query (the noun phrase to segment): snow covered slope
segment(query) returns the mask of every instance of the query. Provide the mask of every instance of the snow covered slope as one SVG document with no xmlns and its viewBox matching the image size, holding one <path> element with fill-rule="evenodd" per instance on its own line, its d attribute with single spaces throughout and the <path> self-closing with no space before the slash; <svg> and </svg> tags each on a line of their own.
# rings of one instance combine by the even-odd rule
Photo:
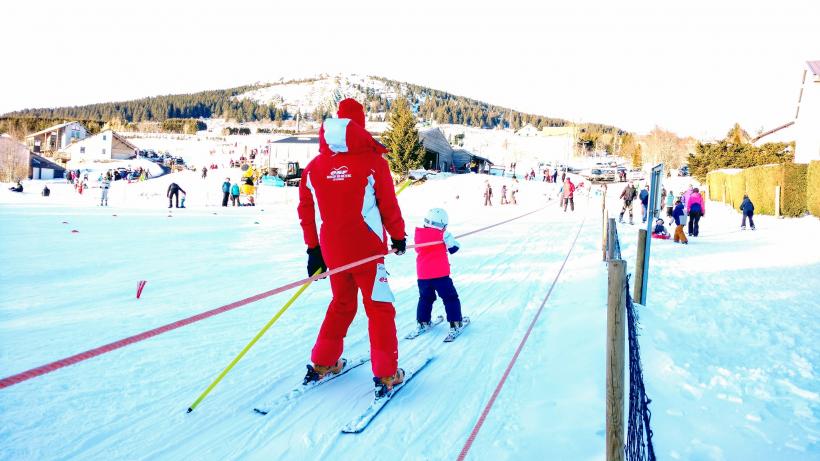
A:
<svg viewBox="0 0 820 461">
<path fill-rule="evenodd" d="M 339 434 L 340 427 L 368 405 L 373 391 L 369 366 L 364 366 L 272 415 L 258 416 L 251 407 L 299 383 L 331 293 L 327 281 L 315 282 L 192 414 L 185 413 L 191 403 L 292 294 L 284 293 L 16 385 L 0 390 L 0 459 L 293 459 L 421 460 L 455 459 L 484 408 L 579 230 L 581 235 L 533 332 L 471 450 L 468 459 L 603 459 L 606 267 L 600 261 L 600 200 L 578 195 L 574 214 L 558 209 L 551 184 L 521 182 L 518 206 L 481 207 L 484 176 L 465 175 L 430 181 L 408 189 L 399 197 L 410 234 L 430 206 L 447 208 L 455 235 L 483 227 L 546 206 L 538 213 L 462 239 L 462 250 L 451 257 L 455 284 L 473 324 L 455 343 L 443 344 L 444 329 L 398 345 L 401 363 L 432 351 L 438 356 L 361 435 Z M 0 378 L 276 287 L 304 276 L 306 260 L 296 213 L 294 189 L 273 189 L 261 207 L 226 208 L 215 206 L 219 195 L 208 193 L 222 178 L 202 179 L 184 172 L 112 193 L 112 207 L 104 209 L 57 186 L 49 199 L 36 195 L 41 187 L 30 181 L 23 195 L 0 189 L 0 244 L 5 263 L 0 271 Z M 702 234 L 687 247 L 655 242 L 648 308 L 643 309 L 643 356 L 657 452 L 662 459 L 818 459 L 818 361 L 817 300 L 820 259 L 813 241 L 820 227 L 814 218 L 794 220 L 759 219 L 759 231 L 740 234 L 735 212 L 709 203 Z M 414 327 L 417 293 L 413 254 L 388 257 L 400 335 Z M 366 317 L 360 311 L 346 339 L 346 357 L 367 353 Z M 163 194 L 170 179 L 189 187 L 191 208 L 168 212 Z M 621 228 L 626 259 L 634 260 L 632 227 Z M 149 281 L 140 300 L 135 299 L 136 281 Z M 504 179 L 492 177 L 497 194 Z M 618 191 L 610 187 L 610 201 L 615 204 Z"/>
</svg>

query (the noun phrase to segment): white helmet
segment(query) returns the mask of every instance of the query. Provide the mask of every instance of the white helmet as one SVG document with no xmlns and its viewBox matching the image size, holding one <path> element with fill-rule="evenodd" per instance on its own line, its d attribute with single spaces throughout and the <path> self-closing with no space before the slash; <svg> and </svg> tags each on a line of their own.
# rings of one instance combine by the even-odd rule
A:
<svg viewBox="0 0 820 461">
<path fill-rule="evenodd" d="M 424 220 L 425 226 L 439 229 L 443 230 L 447 227 L 448 223 L 448 216 L 447 212 L 443 209 L 439 208 L 431 208 L 428 212 Z"/>
</svg>

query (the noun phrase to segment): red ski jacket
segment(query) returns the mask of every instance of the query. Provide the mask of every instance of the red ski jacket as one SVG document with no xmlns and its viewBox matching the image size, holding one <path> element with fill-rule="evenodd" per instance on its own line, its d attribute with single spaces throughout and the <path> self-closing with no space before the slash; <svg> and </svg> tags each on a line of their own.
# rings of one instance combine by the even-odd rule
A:
<svg viewBox="0 0 820 461">
<path fill-rule="evenodd" d="M 300 183 L 298 212 L 305 242 L 310 249 L 321 244 L 323 258 L 328 267 L 332 269 L 363 258 L 387 252 L 387 232 L 394 239 L 405 239 L 405 226 L 396 197 L 388 163 L 382 155 L 388 150 L 376 141 L 364 128 L 364 112 L 362 106 L 353 99 L 345 99 L 339 103 L 338 118 L 325 120 L 319 132 L 320 152 L 304 169 Z M 315 218 L 315 208 L 317 204 L 322 223 L 318 236 Z"/>
</svg>

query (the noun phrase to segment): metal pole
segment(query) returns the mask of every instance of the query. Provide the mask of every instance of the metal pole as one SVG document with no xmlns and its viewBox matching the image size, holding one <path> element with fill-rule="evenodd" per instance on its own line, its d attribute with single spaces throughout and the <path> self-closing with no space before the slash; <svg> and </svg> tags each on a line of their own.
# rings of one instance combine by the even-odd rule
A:
<svg viewBox="0 0 820 461">
<path fill-rule="evenodd" d="M 626 265 L 624 260 L 610 260 L 608 271 L 608 296 L 607 331 L 606 388 L 606 461 L 622 461 L 624 456 L 624 371 L 625 327 L 624 322 Z"/>
</svg>

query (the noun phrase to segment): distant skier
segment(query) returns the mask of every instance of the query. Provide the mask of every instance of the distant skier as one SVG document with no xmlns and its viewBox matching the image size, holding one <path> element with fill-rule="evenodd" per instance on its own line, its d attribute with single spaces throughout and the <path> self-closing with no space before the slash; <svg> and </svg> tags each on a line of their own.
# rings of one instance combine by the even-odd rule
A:
<svg viewBox="0 0 820 461">
<path fill-rule="evenodd" d="M 624 215 L 627 210 L 629 211 L 629 224 L 633 224 L 633 207 L 632 203 L 636 196 L 636 189 L 631 183 L 627 183 L 624 189 L 620 195 L 620 198 L 623 199 L 623 206 L 619 216 L 619 222 L 624 223 L 623 219 Z"/>
<path fill-rule="evenodd" d="M 492 201 L 491 201 L 493 193 L 492 188 L 488 180 L 485 180 L 485 185 L 484 196 L 485 200 L 484 202 L 484 206 L 492 206 Z"/>
<path fill-rule="evenodd" d="M 389 166 L 383 155 L 388 151 L 366 131 L 364 110 L 361 104 L 351 98 L 339 102 L 338 118 L 326 118 L 319 131 L 319 154 L 305 167 L 300 181 L 298 213 L 308 254 L 307 272 L 312 275 L 321 269 L 337 268 L 364 258 L 386 254 L 388 233 L 397 256 L 406 252 L 405 226 L 396 196 Z M 330 276 L 330 284 L 333 295 L 311 354 L 311 362 L 304 380 L 305 384 L 323 379 L 326 375 L 340 373 L 347 362 L 341 358 L 348 329 L 356 314 L 359 290 L 367 313 L 371 360 L 376 396 L 381 397 L 404 381 L 404 370 L 398 367 L 398 343 L 396 333 L 394 300 L 383 257 Z M 316 206 L 322 219 L 321 232 L 317 232 Z"/>
<path fill-rule="evenodd" d="M 648 208 L 649 204 L 648 203 L 650 194 L 649 191 L 649 185 L 647 184 L 643 190 L 639 194 L 639 198 L 641 203 L 642 215 L 642 222 L 645 223 L 648 217 Z"/>
<path fill-rule="evenodd" d="M 42 195 L 46 197 L 48 197 L 50 194 L 50 190 L 47 185 L 45 185 L 42 191 Z"/>
<path fill-rule="evenodd" d="M 674 193 L 670 190 L 667 194 L 665 200 L 666 204 L 666 215 L 671 218 L 675 201 L 674 197 Z"/>
<path fill-rule="evenodd" d="M 744 194 L 743 200 L 740 206 L 740 209 L 743 215 L 742 220 L 741 230 L 745 230 L 746 226 L 746 221 L 747 217 L 748 217 L 751 230 L 755 230 L 755 225 L 753 221 L 754 206 L 748 195 Z"/>
<path fill-rule="evenodd" d="M 202 171 L 202 179 L 206 179 L 208 170 L 206 166 L 203 166 Z"/>
<path fill-rule="evenodd" d="M 414 244 L 419 245 L 431 242 L 443 242 L 443 244 L 416 248 L 417 256 L 416 262 L 419 292 L 419 299 L 417 307 L 417 321 L 421 330 L 430 327 L 432 308 L 438 294 L 442 299 L 451 329 L 458 329 L 462 327 L 462 316 L 460 300 L 450 275 L 450 266 L 447 253 L 453 254 L 459 250 L 460 246 L 453 236 L 446 230 L 448 226 L 448 215 L 444 209 L 434 208 L 429 210 L 424 220 L 424 227 L 415 229 Z"/>
<path fill-rule="evenodd" d="M 683 244 L 688 244 L 688 240 L 682 227 L 686 224 L 686 219 L 687 217 L 684 210 L 684 207 L 679 198 L 675 203 L 675 207 L 672 214 L 676 227 L 674 234 L 674 242 L 678 243 L 679 242 Z"/>
<path fill-rule="evenodd" d="M 510 195 L 512 204 L 517 204 L 518 183 L 517 179 L 513 179 L 513 185 L 511 186 L 511 190 Z"/>
<path fill-rule="evenodd" d="M 10 187 L 9 190 L 13 192 L 22 193 L 23 191 L 23 186 L 21 182 L 21 180 L 18 180 L 15 186 Z"/>
<path fill-rule="evenodd" d="M 101 197 L 100 206 L 108 206 L 108 200 L 109 190 L 111 183 L 111 178 L 110 173 L 106 173 L 103 177 L 101 183 Z"/>
<path fill-rule="evenodd" d="M 564 181 L 563 192 L 563 204 L 564 212 L 566 212 L 568 204 L 574 213 L 574 200 L 575 186 L 569 177 L 566 177 Z"/>
<path fill-rule="evenodd" d="M 185 203 L 187 195 L 183 190 L 180 206 L 179 208 L 186 208 Z"/>
<path fill-rule="evenodd" d="M 228 202 L 230 195 L 230 189 L 231 187 L 230 178 L 226 178 L 222 185 L 222 189 L 223 195 L 222 204 L 223 208 L 228 206 Z"/>
<path fill-rule="evenodd" d="M 507 200 L 507 188 L 506 184 L 503 184 L 501 190 L 501 196 L 500 203 L 501 205 L 510 203 Z"/>
<path fill-rule="evenodd" d="M 238 183 L 233 183 L 230 189 L 232 206 L 239 206 L 240 204 L 239 198 L 240 196 L 240 188 Z"/>
<path fill-rule="evenodd" d="M 552 179 L 552 183 L 556 183 L 557 181 L 558 171 L 556 168 L 553 172 Z"/>
<path fill-rule="evenodd" d="M 688 213 L 689 220 L 688 227 L 688 235 L 697 237 L 699 234 L 699 222 L 702 217 L 705 216 L 705 204 L 703 198 L 700 193 L 698 188 L 694 188 L 686 201 L 686 206 Z"/>
<path fill-rule="evenodd" d="M 169 199 L 169 204 L 168 208 L 172 208 L 172 205 L 179 209 L 179 193 L 181 192 L 185 195 L 185 191 L 178 185 L 173 181 L 169 186 L 166 194 Z"/>
</svg>

